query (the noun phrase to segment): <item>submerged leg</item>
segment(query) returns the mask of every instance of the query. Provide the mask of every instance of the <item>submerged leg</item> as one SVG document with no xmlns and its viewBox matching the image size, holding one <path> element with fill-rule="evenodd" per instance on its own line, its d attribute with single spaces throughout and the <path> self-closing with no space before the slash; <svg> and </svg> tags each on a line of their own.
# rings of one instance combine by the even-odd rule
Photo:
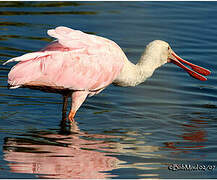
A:
<svg viewBox="0 0 217 180">
<path fill-rule="evenodd" d="M 74 121 L 74 117 L 77 111 L 82 104 L 85 100 L 87 96 L 90 93 L 86 91 L 75 91 L 75 93 L 74 91 L 72 95 L 71 98 L 72 96 L 72 101 L 71 108 L 70 112 L 68 116 L 69 121 L 72 122 Z"/>
</svg>

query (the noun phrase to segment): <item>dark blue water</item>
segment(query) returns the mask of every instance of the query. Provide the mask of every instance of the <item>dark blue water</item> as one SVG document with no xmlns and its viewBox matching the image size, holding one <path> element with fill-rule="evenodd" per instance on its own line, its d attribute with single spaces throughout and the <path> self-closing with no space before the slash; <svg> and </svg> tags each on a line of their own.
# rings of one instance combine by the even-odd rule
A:
<svg viewBox="0 0 217 180">
<path fill-rule="evenodd" d="M 60 127 L 62 100 L 60 95 L 27 89 L 19 89 L 11 90 L 7 89 L 7 74 L 13 64 L 0 65 L 0 167 L 0 178 L 217 178 L 217 161 L 216 163 L 217 141 L 217 88 L 216 84 L 217 58 L 217 2 L 0 2 L 0 62 L 2 63 L 11 58 L 40 49 L 52 40 L 46 33 L 47 30 L 61 25 L 106 37 L 112 39 L 121 46 L 130 60 L 136 63 L 144 49 L 145 45 L 156 38 L 167 41 L 176 53 L 187 60 L 211 70 L 212 74 L 208 77 L 208 81 L 202 82 L 192 78 L 181 69 L 170 63 L 157 70 L 151 78 L 137 87 L 120 87 L 110 86 L 98 95 L 88 99 L 79 110 L 75 119 L 78 123 L 78 127 L 73 127 L 74 134 Z M 196 170 L 184 170 L 183 167 L 196 167 Z M 171 163 L 180 165 L 171 167 Z"/>
</svg>

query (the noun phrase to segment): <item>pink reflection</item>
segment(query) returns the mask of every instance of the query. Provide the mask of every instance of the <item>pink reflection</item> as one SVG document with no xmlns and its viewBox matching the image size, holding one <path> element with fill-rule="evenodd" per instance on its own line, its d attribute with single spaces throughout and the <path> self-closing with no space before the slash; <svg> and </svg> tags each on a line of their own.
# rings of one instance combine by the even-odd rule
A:
<svg viewBox="0 0 217 180">
<path fill-rule="evenodd" d="M 112 143 L 105 142 L 107 138 L 112 138 L 111 136 L 101 135 L 90 135 L 78 132 L 78 134 L 68 135 L 50 134 L 40 133 L 39 138 L 42 138 L 44 142 L 44 140 L 49 140 L 49 142 L 44 144 L 38 144 L 33 141 L 24 141 L 17 139 L 12 139 L 5 142 L 5 146 L 7 150 L 3 151 L 5 152 L 4 159 L 9 162 L 8 164 L 12 172 L 19 173 L 26 173 L 39 174 L 39 178 L 78 178 L 76 179 L 85 178 L 89 179 L 94 178 L 107 178 L 112 176 L 102 171 L 109 171 L 115 168 L 118 163 L 118 159 L 114 157 L 107 156 L 113 152 L 108 152 L 109 148 Z M 96 140 L 87 140 L 87 138 L 92 139 L 98 138 Z"/>
<path fill-rule="evenodd" d="M 207 134 L 204 128 L 203 130 L 200 125 L 202 124 L 206 124 L 208 123 L 204 120 L 199 119 L 199 120 L 194 119 L 189 122 L 189 124 L 183 124 L 183 134 L 178 137 L 180 137 L 185 141 L 169 142 L 165 142 L 164 144 L 165 146 L 161 148 L 166 148 L 174 150 L 178 152 L 188 153 L 190 151 L 188 150 L 196 149 L 200 149 L 205 147 L 202 143 L 207 141 L 208 139 L 206 138 Z"/>
</svg>

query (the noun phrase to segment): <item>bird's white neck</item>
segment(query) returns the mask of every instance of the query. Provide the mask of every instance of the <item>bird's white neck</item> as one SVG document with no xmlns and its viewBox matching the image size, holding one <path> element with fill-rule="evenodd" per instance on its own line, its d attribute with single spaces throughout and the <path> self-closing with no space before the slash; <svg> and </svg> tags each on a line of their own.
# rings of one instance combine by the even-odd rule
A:
<svg viewBox="0 0 217 180">
<path fill-rule="evenodd" d="M 121 72 L 118 76 L 113 83 L 120 86 L 135 86 L 143 82 L 149 77 L 150 77 L 157 68 L 164 64 L 161 63 L 161 57 L 162 53 L 161 49 L 156 46 L 151 44 L 152 45 L 148 45 L 137 64 L 132 64 L 134 63 L 130 62 L 126 57 L 124 66 Z"/>
</svg>

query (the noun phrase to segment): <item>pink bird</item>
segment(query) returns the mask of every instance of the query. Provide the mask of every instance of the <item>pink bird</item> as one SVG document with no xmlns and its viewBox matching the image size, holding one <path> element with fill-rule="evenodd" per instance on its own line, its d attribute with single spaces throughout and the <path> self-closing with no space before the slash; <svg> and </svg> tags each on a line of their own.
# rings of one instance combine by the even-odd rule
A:
<svg viewBox="0 0 217 180">
<path fill-rule="evenodd" d="M 8 75 L 8 83 L 11 88 L 25 87 L 60 93 L 63 95 L 63 112 L 66 112 L 67 100 L 70 95 L 72 99 L 70 111 L 68 115 L 69 122 L 73 122 L 76 112 L 85 100 L 87 96 L 92 96 L 100 92 L 112 83 L 121 86 L 135 86 L 143 82 L 149 77 L 150 77 L 157 68 L 168 62 L 171 62 L 179 66 L 188 72 L 193 77 L 203 81 L 208 80 L 203 75 L 208 75 L 212 72 L 204 68 L 200 67 L 182 59 L 178 55 L 177 56 L 166 41 L 156 40 L 149 43 L 137 64 L 130 63 L 125 54 L 117 44 L 111 40 L 94 35 L 87 34 L 78 30 L 74 30 L 63 26 L 48 30 L 48 35 L 57 39 L 38 52 L 27 53 L 21 56 L 10 59 L 6 63 L 16 61 L 20 61 L 11 70 Z M 191 69 L 190 69 L 182 64 L 183 63 L 187 64 Z"/>
</svg>

